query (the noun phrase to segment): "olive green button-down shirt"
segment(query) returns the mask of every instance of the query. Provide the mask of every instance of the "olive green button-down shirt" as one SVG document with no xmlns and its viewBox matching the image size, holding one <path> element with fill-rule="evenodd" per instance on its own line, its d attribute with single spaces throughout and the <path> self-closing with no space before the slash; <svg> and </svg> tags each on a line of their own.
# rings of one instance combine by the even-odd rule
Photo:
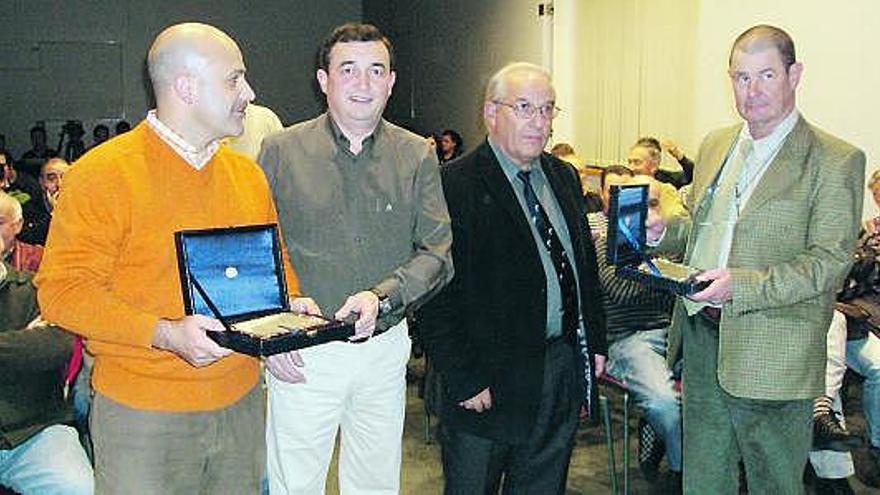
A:
<svg viewBox="0 0 880 495">
<path fill-rule="evenodd" d="M 8 449 L 18 446 L 35 434 L 52 425 L 72 421 L 72 416 L 68 405 L 63 398 L 63 370 L 72 352 L 74 336 L 55 327 L 47 326 L 27 329 L 27 325 L 39 314 L 34 287 L 30 275 L 19 272 L 4 264 L 7 273 L 0 281 L 0 449 Z"/>
<path fill-rule="evenodd" d="M 410 310 L 422 303 L 451 279 L 453 272 L 451 254 L 452 231 L 446 204 L 442 191 L 436 155 L 423 138 L 383 120 L 364 142 L 362 150 L 356 155 L 350 152 L 348 140 L 326 113 L 317 118 L 294 125 L 265 139 L 258 160 L 265 172 L 276 202 L 281 230 L 303 293 L 315 299 L 325 314 L 334 313 L 350 294 L 376 287 L 388 296 L 394 310 L 379 321 L 377 330 L 382 331 L 395 324 Z"/>
</svg>

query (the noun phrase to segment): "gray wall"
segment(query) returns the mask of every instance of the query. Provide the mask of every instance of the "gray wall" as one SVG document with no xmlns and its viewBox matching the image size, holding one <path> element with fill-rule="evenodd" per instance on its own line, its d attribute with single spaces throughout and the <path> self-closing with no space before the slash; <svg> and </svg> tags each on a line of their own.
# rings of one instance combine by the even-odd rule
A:
<svg viewBox="0 0 880 495">
<path fill-rule="evenodd" d="M 464 136 L 466 148 L 471 149 L 481 141 L 485 135 L 482 125 L 480 110 L 485 83 L 496 70 L 510 61 L 541 62 L 540 28 L 537 15 L 538 0 L 446 0 L 441 2 L 420 0 L 363 0 L 364 19 L 376 24 L 391 37 L 397 52 L 397 82 L 386 114 L 387 118 L 423 134 L 448 128 L 456 129 Z"/>
<path fill-rule="evenodd" d="M 257 101 L 274 109 L 286 124 L 315 114 L 321 107 L 314 88 L 314 56 L 318 43 L 332 27 L 350 20 L 360 20 L 363 3 L 359 0 L 283 0 L 245 2 L 238 0 L 127 0 L 98 2 L 93 0 L 2 0 L 3 27 L 0 31 L 0 133 L 6 134 L 8 146 L 17 156 L 30 147 L 28 129 L 38 120 L 46 120 L 52 148 L 57 142 L 60 125 L 67 119 L 83 120 L 87 131 L 86 144 L 91 143 L 91 128 L 98 121 L 111 122 L 122 117 L 134 124 L 142 119 L 148 107 L 143 74 L 144 57 L 151 41 L 163 27 L 176 22 L 192 20 L 214 24 L 232 35 L 241 46 L 249 72 L 248 77 L 257 94 Z"/>
<path fill-rule="evenodd" d="M 61 124 L 68 119 L 83 119 L 87 131 L 86 144 L 91 142 L 90 130 L 96 122 L 124 118 L 133 123 L 141 120 L 148 106 L 143 74 L 144 56 L 153 37 L 165 26 L 188 19 L 216 24 L 240 42 L 258 102 L 273 108 L 286 124 L 310 117 L 322 108 L 314 84 L 314 55 L 317 43 L 334 25 L 361 18 L 375 23 L 392 38 L 398 53 L 398 80 L 385 116 L 422 134 L 448 127 L 461 131 L 469 149 L 484 136 L 479 111 L 485 79 L 506 62 L 517 60 L 540 62 L 541 52 L 536 0 L 447 0 L 443 2 L 416 0 L 273 0 L 246 2 L 235 0 L 127 0 L 98 2 L 87 0 L 3 0 L 4 23 L 0 33 L 0 129 L 17 157 L 30 146 L 27 130 L 38 120 L 45 120 L 50 132 L 50 146 L 55 146 Z"/>
</svg>

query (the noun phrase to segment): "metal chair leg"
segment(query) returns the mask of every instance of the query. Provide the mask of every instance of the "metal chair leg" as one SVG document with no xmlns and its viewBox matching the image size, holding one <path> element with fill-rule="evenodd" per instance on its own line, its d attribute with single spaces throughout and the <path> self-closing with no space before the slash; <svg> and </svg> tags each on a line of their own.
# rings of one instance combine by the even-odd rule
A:
<svg viewBox="0 0 880 495">
<path fill-rule="evenodd" d="M 603 395 L 599 395 L 599 404 L 602 417 L 608 456 L 608 468 L 611 487 L 611 493 L 617 495 L 618 491 L 617 482 L 616 464 L 614 451 L 613 432 L 611 426 L 611 419 L 610 410 L 607 397 Z"/>
<path fill-rule="evenodd" d="M 629 454 L 630 450 L 629 433 L 629 394 L 627 390 L 624 390 L 623 399 L 623 421 L 624 425 L 623 434 L 623 494 L 628 495 L 629 493 Z"/>
<path fill-rule="evenodd" d="M 425 440 L 425 444 L 428 445 L 432 444 L 433 440 L 431 432 L 431 416 L 425 407 L 424 434 Z"/>
</svg>

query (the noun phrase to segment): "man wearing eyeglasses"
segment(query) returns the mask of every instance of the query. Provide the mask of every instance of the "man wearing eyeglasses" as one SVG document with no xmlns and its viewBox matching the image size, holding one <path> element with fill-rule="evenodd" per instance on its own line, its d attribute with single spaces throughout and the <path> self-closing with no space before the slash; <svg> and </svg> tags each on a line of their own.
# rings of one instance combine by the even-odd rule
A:
<svg viewBox="0 0 880 495">
<path fill-rule="evenodd" d="M 849 268 L 861 216 L 865 153 L 807 123 L 795 107 L 795 94 L 804 66 L 796 61 L 793 41 L 783 29 L 761 24 L 745 31 L 735 41 L 729 55 L 729 71 L 736 107 L 745 122 L 710 133 L 701 144 L 688 206 L 692 215 L 649 225 L 648 238 L 660 240 L 659 250 L 685 253 L 684 263 L 705 270 L 698 278 L 712 282 L 708 287 L 675 305 L 669 355 L 675 356 L 674 339 L 679 336 L 683 345 L 684 494 L 737 493 L 738 461 L 743 461 L 750 493 L 803 493 L 802 474 L 811 448 L 813 399 L 824 392 L 826 338 L 837 292 Z"/>
<path fill-rule="evenodd" d="M 604 370 L 605 338 L 595 252 L 586 220 L 577 172 L 572 167 L 544 151 L 557 111 L 550 75 L 542 68 L 525 62 L 506 66 L 489 79 L 482 111 L 489 137 L 478 148 L 440 171 L 453 227 L 453 258 L 457 267 L 451 284 L 423 308 L 423 335 L 428 353 L 445 386 L 440 402 L 442 452 L 446 494 L 496 493 L 503 483 L 505 493 L 563 493 L 579 410 L 589 392 L 595 391 L 595 378 Z M 594 413 L 595 400 L 588 400 L 589 409 Z"/>
</svg>

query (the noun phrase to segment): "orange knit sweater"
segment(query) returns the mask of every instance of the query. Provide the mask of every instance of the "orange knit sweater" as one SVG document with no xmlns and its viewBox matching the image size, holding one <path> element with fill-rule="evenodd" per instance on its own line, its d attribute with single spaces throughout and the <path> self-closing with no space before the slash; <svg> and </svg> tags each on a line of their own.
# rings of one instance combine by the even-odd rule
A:
<svg viewBox="0 0 880 495">
<path fill-rule="evenodd" d="M 154 328 L 159 318 L 179 319 L 184 313 L 173 234 L 177 230 L 278 222 L 265 177 L 255 162 L 225 146 L 199 171 L 181 159 L 144 121 L 135 129 L 93 150 L 77 161 L 65 177 L 64 190 L 54 215 L 40 271 L 36 279 L 39 301 L 44 318 L 87 338 L 96 359 L 92 383 L 97 391 L 120 403 L 139 409 L 174 412 L 215 410 L 234 403 L 255 386 L 259 372 L 259 360 L 240 354 L 232 355 L 203 368 L 195 368 L 173 353 L 151 348 Z M 285 266 L 290 293 L 299 294 L 298 283 L 287 259 Z"/>
</svg>

